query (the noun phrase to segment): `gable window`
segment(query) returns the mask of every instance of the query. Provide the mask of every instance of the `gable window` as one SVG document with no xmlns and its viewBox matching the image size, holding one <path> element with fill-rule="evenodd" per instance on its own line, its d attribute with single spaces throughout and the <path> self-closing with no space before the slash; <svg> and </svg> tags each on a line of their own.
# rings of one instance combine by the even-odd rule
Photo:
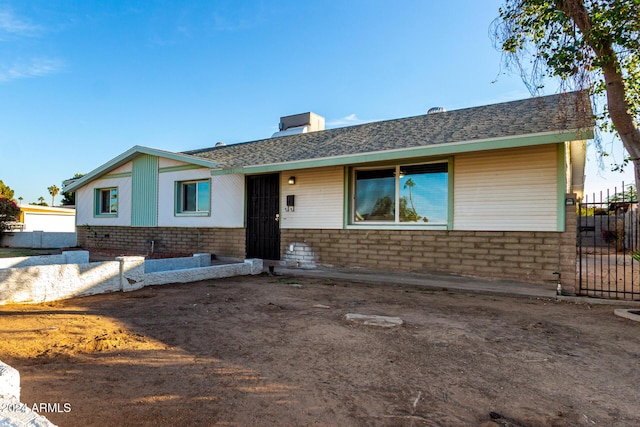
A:
<svg viewBox="0 0 640 427">
<path fill-rule="evenodd" d="M 110 217 L 117 216 L 118 208 L 118 190 L 115 186 L 111 188 L 101 188 L 95 190 L 95 197 L 94 201 L 95 213 L 96 216 L 108 216 Z"/>
<path fill-rule="evenodd" d="M 352 197 L 353 202 L 351 224 L 394 224 L 447 225 L 449 217 L 449 193 L 448 162 L 432 163 L 388 166 L 377 168 L 359 168 L 354 170 L 352 177 Z"/>
<path fill-rule="evenodd" d="M 176 213 L 186 215 L 208 215 L 210 212 L 210 180 L 199 180 L 197 181 L 182 181 L 176 182 Z"/>
</svg>

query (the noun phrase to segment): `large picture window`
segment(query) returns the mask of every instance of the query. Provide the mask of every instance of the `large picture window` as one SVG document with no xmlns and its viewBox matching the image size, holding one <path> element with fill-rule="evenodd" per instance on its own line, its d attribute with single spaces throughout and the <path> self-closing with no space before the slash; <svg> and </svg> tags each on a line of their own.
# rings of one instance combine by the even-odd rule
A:
<svg viewBox="0 0 640 427">
<path fill-rule="evenodd" d="M 180 214 L 197 215 L 208 215 L 210 211 L 210 180 L 200 180 L 198 181 L 185 181 L 176 183 L 176 213 Z"/>
<path fill-rule="evenodd" d="M 95 199 L 94 203 L 95 207 L 95 212 L 96 216 L 116 216 L 118 211 L 118 192 L 117 188 L 113 187 L 114 188 L 101 188 L 95 190 Z"/>
<path fill-rule="evenodd" d="M 352 223 L 356 224 L 379 223 L 446 225 L 448 221 L 448 203 L 449 195 L 448 162 L 431 163 L 362 169 L 355 169 L 353 177 L 353 189 L 354 195 Z"/>
</svg>

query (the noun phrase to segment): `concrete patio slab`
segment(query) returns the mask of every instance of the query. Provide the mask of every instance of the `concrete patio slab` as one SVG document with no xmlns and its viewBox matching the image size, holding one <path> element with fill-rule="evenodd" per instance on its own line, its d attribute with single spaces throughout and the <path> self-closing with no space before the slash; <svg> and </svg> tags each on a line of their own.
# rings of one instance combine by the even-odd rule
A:
<svg viewBox="0 0 640 427">
<path fill-rule="evenodd" d="M 552 299 L 556 299 L 556 285 L 552 283 L 548 285 L 511 281 L 492 281 L 462 276 L 426 273 L 388 272 L 358 268 L 335 268 L 319 267 L 311 269 L 307 268 L 293 268 L 275 265 L 274 270 L 275 275 L 282 275 L 304 277 L 311 277 L 371 283 L 386 285 L 407 285 L 436 290 L 455 291 L 497 295 Z M 265 261 L 265 267 L 269 262 Z"/>
</svg>

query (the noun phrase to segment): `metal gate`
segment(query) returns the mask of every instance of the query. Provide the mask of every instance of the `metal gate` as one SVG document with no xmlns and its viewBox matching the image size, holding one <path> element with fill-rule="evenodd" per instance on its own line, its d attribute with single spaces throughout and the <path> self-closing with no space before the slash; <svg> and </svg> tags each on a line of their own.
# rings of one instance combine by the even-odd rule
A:
<svg viewBox="0 0 640 427">
<path fill-rule="evenodd" d="M 247 206 L 246 247 L 246 257 L 251 258 L 259 258 L 271 260 L 280 260 L 279 196 L 280 179 L 279 174 L 246 176 Z"/>
<path fill-rule="evenodd" d="M 579 205 L 578 214 L 578 264 L 579 294 L 593 297 L 619 299 L 640 300 L 640 253 L 637 209 L 638 205 L 636 194 L 623 184 L 623 191 L 619 192 L 615 189 L 611 192 L 590 197 L 586 196 Z"/>
</svg>

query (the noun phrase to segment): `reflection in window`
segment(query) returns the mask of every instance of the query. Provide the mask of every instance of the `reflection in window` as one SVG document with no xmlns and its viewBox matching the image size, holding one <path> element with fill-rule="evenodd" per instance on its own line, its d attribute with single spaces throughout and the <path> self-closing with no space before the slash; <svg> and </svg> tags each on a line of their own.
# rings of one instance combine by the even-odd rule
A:
<svg viewBox="0 0 640 427">
<path fill-rule="evenodd" d="M 447 163 L 442 163 L 432 164 L 404 166 L 400 167 L 399 203 L 400 207 L 400 222 L 422 222 L 447 223 L 448 191 Z"/>
<path fill-rule="evenodd" d="M 210 184 L 209 180 L 198 181 L 182 182 L 178 183 L 177 188 L 178 195 L 177 200 L 178 205 L 177 210 L 178 213 L 208 213 L 210 209 Z"/>
<path fill-rule="evenodd" d="M 391 168 L 355 170 L 354 222 L 381 222 L 446 224 L 448 220 L 448 162 L 396 166 Z"/>
<path fill-rule="evenodd" d="M 118 210 L 117 188 L 106 188 L 104 189 L 98 189 L 97 191 L 99 195 L 98 210 L 98 214 L 104 215 L 107 214 L 116 214 Z"/>
<path fill-rule="evenodd" d="M 355 217 L 356 221 L 395 221 L 395 184 L 394 169 L 383 169 L 381 170 L 360 170 L 356 171 L 356 176 Z"/>
</svg>

